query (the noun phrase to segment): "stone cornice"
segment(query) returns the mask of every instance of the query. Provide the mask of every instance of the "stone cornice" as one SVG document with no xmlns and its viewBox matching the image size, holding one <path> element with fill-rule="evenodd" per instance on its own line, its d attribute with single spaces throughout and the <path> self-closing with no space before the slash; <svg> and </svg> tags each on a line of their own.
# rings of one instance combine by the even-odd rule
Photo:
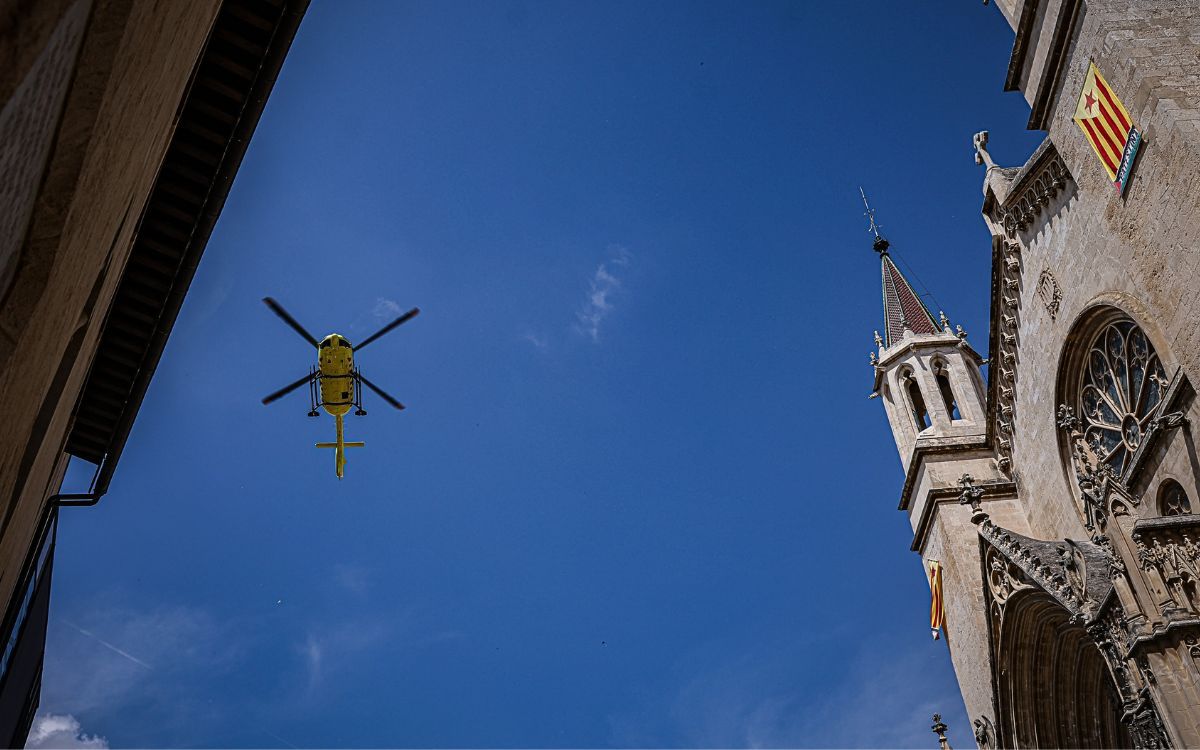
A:
<svg viewBox="0 0 1200 750">
<path fill-rule="evenodd" d="M 1003 201 L 992 207 L 993 220 L 1002 227 L 1010 239 L 1017 239 L 1017 233 L 1027 228 L 1057 193 L 1065 187 L 1072 177 L 1065 163 L 1047 137 L 1013 179 L 1006 196 Z"/>
<path fill-rule="evenodd" d="M 1016 33 L 1004 84 L 1004 91 L 1014 91 L 1023 88 L 1031 103 L 1031 112 L 1027 127 L 1032 130 L 1046 130 L 1053 108 L 1054 101 L 1068 56 L 1073 31 L 1083 4 L 1082 0 L 1061 0 L 1050 38 L 1045 42 L 1048 46 L 1044 55 L 1034 58 L 1042 60 L 1040 72 L 1030 67 L 1023 86 L 1021 81 L 1029 57 L 1040 41 L 1035 35 L 1040 33 L 1049 21 L 1048 17 L 1035 25 L 1040 6 L 1051 4 L 1045 0 L 1024 0 L 1015 26 Z"/>
<path fill-rule="evenodd" d="M 974 452 L 982 454 L 990 453 L 991 445 L 986 439 L 971 436 L 962 438 L 946 438 L 941 442 L 934 442 L 930 441 L 923 444 L 918 440 L 912 456 L 902 489 L 898 507 L 901 512 L 907 510 L 911 504 L 911 497 L 919 471 L 927 456 L 966 452 Z"/>
<path fill-rule="evenodd" d="M 1136 521 L 1131 532 L 1134 537 L 1148 532 L 1162 530 L 1180 530 L 1200 527 L 1200 515 L 1191 514 L 1146 518 Z"/>
<path fill-rule="evenodd" d="M 1173 640 L 1175 635 L 1180 632 L 1185 633 L 1200 634 L 1200 619 L 1194 618 L 1172 619 L 1161 624 L 1149 633 L 1140 635 L 1133 638 L 1127 654 L 1127 658 L 1137 658 L 1150 646 L 1166 641 Z"/>
<path fill-rule="evenodd" d="M 1027 128 L 1033 130 L 1047 130 L 1053 113 L 1055 99 L 1067 61 L 1072 35 L 1083 0 L 1062 0 L 1050 43 L 1050 47 L 1044 58 L 1044 67 L 1036 91 L 1036 95 L 1031 104 L 1031 112 Z"/>
<path fill-rule="evenodd" d="M 963 488 L 956 486 L 934 488 L 929 492 L 928 497 L 917 524 L 910 550 L 920 553 L 925 544 L 933 520 L 935 507 L 939 504 L 952 501 L 957 503 L 961 502 Z M 1006 498 L 1015 498 L 1017 494 L 1017 484 L 1013 481 L 999 481 L 975 486 L 982 491 L 981 499 Z"/>
<path fill-rule="evenodd" d="M 1016 32 L 1003 91 L 1015 91 L 1019 89 L 1021 72 L 1024 66 L 1025 59 L 1030 47 L 1032 26 L 1036 15 L 1038 0 L 1024 0 L 1016 25 Z"/>
<path fill-rule="evenodd" d="M 874 379 L 871 396 L 877 395 L 883 384 L 885 371 L 900 358 L 911 354 L 920 348 L 954 347 L 960 349 L 979 366 L 985 363 L 984 359 L 966 340 L 964 332 L 961 336 L 947 329 L 942 332 L 930 335 L 910 335 L 908 331 L 903 339 L 890 347 L 881 348 L 879 358 L 874 365 Z"/>
</svg>

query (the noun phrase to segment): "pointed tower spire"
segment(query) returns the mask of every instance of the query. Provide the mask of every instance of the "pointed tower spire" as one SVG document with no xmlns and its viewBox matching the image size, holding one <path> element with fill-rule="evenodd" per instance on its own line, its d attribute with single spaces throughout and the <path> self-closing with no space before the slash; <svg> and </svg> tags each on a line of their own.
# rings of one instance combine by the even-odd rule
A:
<svg viewBox="0 0 1200 750">
<path fill-rule="evenodd" d="M 916 334 L 932 334 L 940 332 L 937 322 L 894 263 L 887 252 L 881 252 L 883 297 L 885 324 L 885 348 L 902 339 L 905 328 Z"/>
<path fill-rule="evenodd" d="M 937 322 L 892 260 L 888 252 L 890 244 L 882 235 L 875 219 L 875 210 L 870 207 L 862 187 L 859 188 L 870 223 L 869 230 L 874 236 L 873 249 L 881 256 L 884 315 L 885 320 L 884 347 L 889 347 L 903 337 L 904 330 L 908 329 L 917 334 L 931 334 L 940 332 Z"/>
</svg>

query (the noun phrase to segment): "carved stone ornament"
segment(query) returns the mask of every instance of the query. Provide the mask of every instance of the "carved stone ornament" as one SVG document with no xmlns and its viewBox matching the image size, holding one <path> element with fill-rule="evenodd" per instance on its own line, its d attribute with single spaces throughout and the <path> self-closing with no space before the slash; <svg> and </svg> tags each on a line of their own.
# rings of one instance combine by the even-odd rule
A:
<svg viewBox="0 0 1200 750">
<path fill-rule="evenodd" d="M 1188 514 L 1140 521 L 1134 528 L 1132 538 L 1136 546 L 1139 564 L 1146 573 L 1152 588 L 1158 589 L 1156 593 L 1162 614 L 1169 619 L 1200 617 L 1200 518 Z"/>
<path fill-rule="evenodd" d="M 1055 319 L 1059 310 L 1062 296 L 1061 290 L 1057 280 L 1051 271 L 1047 268 L 1042 271 L 1035 288 L 1035 293 L 1042 302 L 1050 315 L 1051 319 Z"/>
<path fill-rule="evenodd" d="M 1111 476 L 1111 468 L 1103 462 L 1095 447 L 1087 443 L 1080 429 L 1080 421 L 1071 407 L 1061 403 L 1057 411 L 1057 425 L 1066 434 L 1084 511 L 1086 528 L 1091 532 L 1103 529 L 1108 510 L 1102 499 L 1107 495 L 1108 480 Z"/>
<path fill-rule="evenodd" d="M 1169 748 L 1170 744 L 1166 734 L 1165 728 L 1158 713 L 1149 697 L 1145 697 L 1140 705 L 1130 714 L 1130 718 L 1127 722 L 1135 748 L 1142 750 L 1156 750 L 1160 748 Z"/>
<path fill-rule="evenodd" d="M 975 162 L 979 165 L 984 165 L 989 169 L 996 166 L 993 160 L 987 150 L 989 135 L 988 131 L 980 131 L 973 136 L 973 145 L 975 152 Z"/>
<path fill-rule="evenodd" d="M 973 478 L 970 474 L 963 474 L 957 482 L 961 489 L 959 496 L 959 503 L 965 505 L 969 505 L 972 509 L 973 515 L 981 512 L 981 501 L 984 494 L 984 489 L 975 485 Z"/>
<path fill-rule="evenodd" d="M 1117 608 L 1111 608 L 1104 616 L 1088 627 L 1088 632 L 1103 654 L 1113 674 L 1122 703 L 1126 706 L 1136 699 L 1138 688 L 1131 676 L 1127 664 L 1128 656 L 1131 640 L 1127 623 Z"/>
<path fill-rule="evenodd" d="M 993 600 L 1002 610 L 1009 597 L 1019 589 L 1035 586 L 1054 598 L 1073 616 L 1085 621 L 1092 619 L 1113 588 L 1111 574 L 1112 558 L 1106 548 L 1093 542 L 1067 540 L 1056 542 L 1032 539 L 1005 529 L 993 523 L 985 512 L 977 511 L 972 517 L 985 543 L 985 573 Z"/>
<path fill-rule="evenodd" d="M 979 750 L 995 750 L 997 747 L 997 737 L 994 725 L 990 719 L 984 714 L 973 720 L 973 725 L 974 737 Z"/>
<path fill-rule="evenodd" d="M 1061 156 L 1051 148 L 1044 159 L 1027 174 L 1019 178 L 1019 183 L 996 211 L 995 219 L 1010 237 L 1014 237 L 1019 231 L 1023 231 L 1067 184 L 1071 176 Z"/>
</svg>

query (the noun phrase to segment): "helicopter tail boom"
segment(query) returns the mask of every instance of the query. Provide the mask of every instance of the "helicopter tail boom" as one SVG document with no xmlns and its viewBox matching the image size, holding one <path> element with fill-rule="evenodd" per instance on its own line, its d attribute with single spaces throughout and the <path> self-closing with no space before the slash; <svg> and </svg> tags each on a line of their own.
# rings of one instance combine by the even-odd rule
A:
<svg viewBox="0 0 1200 750">
<path fill-rule="evenodd" d="M 319 442 L 315 444 L 317 448 L 335 448 L 335 464 L 336 474 L 339 479 L 343 478 L 344 474 L 344 467 L 346 462 L 344 449 L 350 447 L 365 447 L 365 442 L 359 441 L 352 441 L 348 442 L 343 440 L 343 415 L 335 414 L 336 426 L 336 442 Z"/>
</svg>

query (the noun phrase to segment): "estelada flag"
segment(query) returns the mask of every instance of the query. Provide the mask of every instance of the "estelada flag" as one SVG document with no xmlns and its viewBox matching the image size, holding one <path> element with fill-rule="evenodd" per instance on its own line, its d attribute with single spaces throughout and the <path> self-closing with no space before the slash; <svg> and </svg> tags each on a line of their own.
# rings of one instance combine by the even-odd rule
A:
<svg viewBox="0 0 1200 750">
<path fill-rule="evenodd" d="M 1141 142 L 1141 133 L 1135 128 L 1127 110 L 1100 73 L 1094 62 L 1090 62 L 1078 102 L 1074 118 L 1103 165 L 1119 194 L 1123 194 L 1133 162 Z"/>
<path fill-rule="evenodd" d="M 945 616 L 942 581 L 942 567 L 939 561 L 934 560 L 929 562 L 929 582 L 931 590 L 931 602 L 930 619 L 931 633 L 934 640 L 940 639 L 940 631 L 944 628 Z"/>
</svg>

